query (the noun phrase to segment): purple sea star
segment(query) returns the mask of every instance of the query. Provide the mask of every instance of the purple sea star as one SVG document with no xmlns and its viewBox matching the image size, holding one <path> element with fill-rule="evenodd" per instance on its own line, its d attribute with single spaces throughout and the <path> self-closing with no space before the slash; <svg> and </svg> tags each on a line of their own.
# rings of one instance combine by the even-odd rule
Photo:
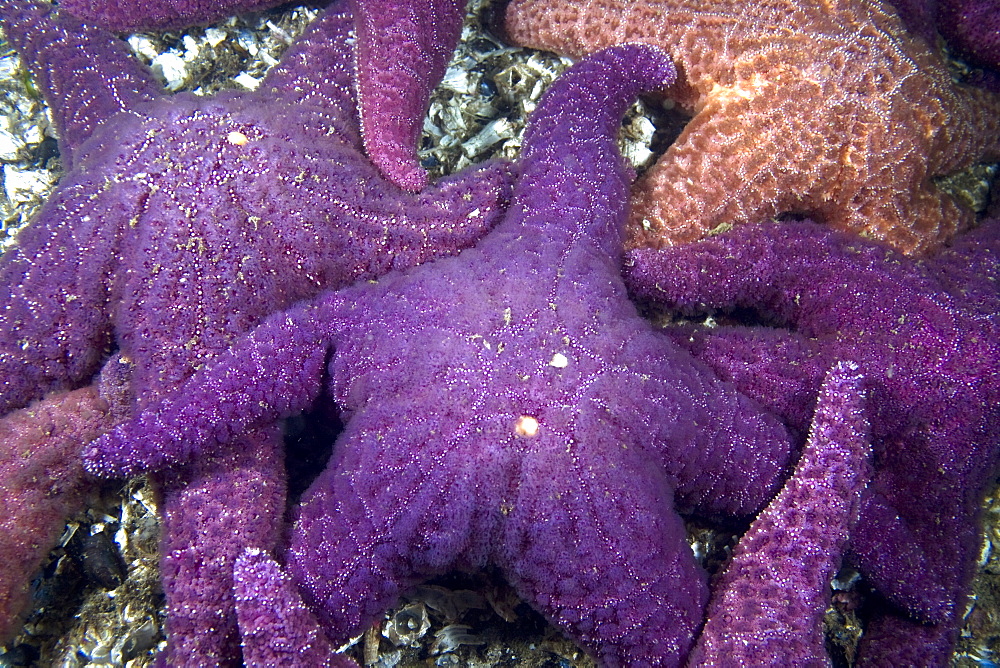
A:
<svg viewBox="0 0 1000 668">
<path fill-rule="evenodd" d="M 919 0 L 890 0 L 909 30 L 925 38 L 930 44 L 934 44 L 936 32 L 940 31 L 950 45 L 974 62 L 1000 70 L 1000 0 Z"/>
<path fill-rule="evenodd" d="M 954 45 L 965 55 L 977 62 L 1000 70 L 1000 0 L 941 0 L 938 12 L 939 28 L 950 44 Z"/>
<path fill-rule="evenodd" d="M 255 548 L 249 548 L 236 559 L 234 567 L 234 588 L 245 659 L 248 666 L 280 666 L 310 668 L 320 668 L 326 666 L 355 666 L 354 662 L 336 653 L 314 616 L 305 605 L 290 579 L 267 553 Z"/>
<path fill-rule="evenodd" d="M 350 65 L 351 13 L 333 7 L 314 23 L 254 93 L 224 93 L 208 99 L 185 94 L 167 96 L 115 37 L 46 6 L 21 0 L 0 0 L 0 19 L 11 45 L 21 53 L 52 106 L 67 174 L 34 223 L 20 233 L 15 247 L 0 259 L 0 281 L 10 288 L 0 305 L 0 413 L 16 408 L 45 393 L 84 385 L 115 344 L 134 365 L 133 385 L 139 408 L 178 383 L 267 314 L 318 291 L 450 253 L 475 241 L 491 226 L 506 199 L 507 167 L 496 164 L 409 196 L 385 181 L 361 152 Z M 279 430 L 269 425 L 242 436 L 230 448 L 182 473 L 161 477 L 166 532 L 162 573 L 168 598 L 171 663 L 181 663 L 187 654 L 229 656 L 236 627 L 229 594 L 231 561 L 245 544 L 273 544 L 284 503 Z"/>
<path fill-rule="evenodd" d="M 909 260 L 877 244 L 807 222 L 748 227 L 680 249 L 635 251 L 630 279 L 637 293 L 687 313 L 751 308 L 768 326 L 680 329 L 674 339 L 791 424 L 804 430 L 823 372 L 837 359 L 856 359 L 867 382 L 876 474 L 863 502 L 860 522 L 851 540 L 852 558 L 878 591 L 910 616 L 885 609 L 867 629 L 861 654 L 886 665 L 943 664 L 949 655 L 978 545 L 977 516 L 985 485 L 995 473 L 1000 437 L 1000 291 L 1000 222 L 992 221 L 959 239 L 954 246 L 925 261 Z"/>
<path fill-rule="evenodd" d="M 630 173 L 613 143 L 627 103 L 638 93 L 667 85 L 675 73 L 664 54 L 651 46 L 629 45 L 612 49 L 576 65 L 544 97 L 527 130 L 513 201 L 503 222 L 479 243 L 458 255 L 320 297 L 270 319 L 194 376 L 181 390 L 95 443 L 85 454 L 88 468 L 104 475 L 181 462 L 211 442 L 308 406 L 325 386 L 347 422 L 330 462 L 301 502 L 287 557 L 290 575 L 335 641 L 360 632 L 406 588 L 448 570 L 496 566 L 524 598 L 609 666 L 624 662 L 679 663 L 690 648 L 707 596 L 704 574 L 694 560 L 674 506 L 711 514 L 750 515 L 775 493 L 792 450 L 784 425 L 733 390 L 640 318 L 619 277 Z M 251 628 L 286 628 L 279 620 L 260 619 L 267 593 L 256 593 Z M 261 560 L 248 557 L 241 579 Z M 253 589 L 238 579 L 241 596 Z"/>
<path fill-rule="evenodd" d="M 829 665 L 823 630 L 823 614 L 829 604 L 829 583 L 840 566 L 844 547 L 859 514 L 861 494 L 870 477 L 868 423 L 864 413 L 861 377 L 854 362 L 840 362 L 830 371 L 820 391 L 808 441 L 791 478 L 740 539 L 731 562 L 716 584 L 706 623 L 689 663 L 694 666 L 745 666 L 768 665 L 777 660 L 788 666 Z"/>
<path fill-rule="evenodd" d="M 415 152 L 432 89 L 440 79 L 459 39 L 465 2 L 458 0 L 351 0 L 356 28 L 356 68 L 363 141 L 370 158 L 389 180 L 406 190 L 417 191 L 428 185 L 427 174 L 420 166 Z M 262 10 L 282 3 L 274 0 L 144 0 L 139 7 L 114 0 L 62 0 L 60 7 L 107 30 L 124 31 L 174 28 L 209 22 L 234 13 Z"/>
</svg>

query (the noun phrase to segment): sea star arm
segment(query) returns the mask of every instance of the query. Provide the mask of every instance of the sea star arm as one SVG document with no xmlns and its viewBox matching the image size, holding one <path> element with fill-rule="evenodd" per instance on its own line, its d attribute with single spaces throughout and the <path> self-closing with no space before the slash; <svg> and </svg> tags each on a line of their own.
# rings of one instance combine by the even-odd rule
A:
<svg viewBox="0 0 1000 668">
<path fill-rule="evenodd" d="M 113 193 L 101 175 L 79 171 L 69 174 L 32 224 L 18 235 L 17 244 L 0 259 L 0 279 L 10 292 L 0 314 L 0 414 L 50 391 L 77 386 L 96 370 L 110 343 L 110 325 L 106 308 L 115 254 L 122 231 L 121 223 L 141 211 L 142 188 L 134 183 L 120 183 Z M 19 0 L 0 1 L 0 21 L 11 44 L 20 51 L 53 110 L 63 161 L 69 167 L 85 158 L 79 148 L 113 117 L 114 123 L 130 127 L 136 118 L 129 109 L 159 98 L 161 90 L 148 72 L 133 59 L 119 41 L 93 27 L 86 27 L 47 6 Z M 67 261 L 68 254 L 81 251 L 84 262 Z"/>
<path fill-rule="evenodd" d="M 0 414 L 24 405 L 50 391 L 75 388 L 85 382 L 99 367 L 111 346 L 111 325 L 107 310 L 112 270 L 123 226 L 118 217 L 134 215 L 141 209 L 141 187 L 125 183 L 117 193 L 108 192 L 88 177 L 78 175 L 65 182 L 40 211 L 38 221 L 20 232 L 16 244 L 0 258 L 0 280 L 8 291 L 0 312 Z M 82 252 L 82 261 L 71 260 L 70 255 Z M 80 196 L 95 191 L 99 194 L 92 197 Z"/>
<path fill-rule="evenodd" d="M 460 0 L 422 0 L 418 2 L 400 2 L 396 0 L 352 0 L 356 34 L 355 50 L 357 83 L 365 146 L 370 158 L 389 180 L 407 191 L 418 191 L 428 184 L 427 175 L 417 162 L 416 150 L 431 91 L 440 79 L 459 39 L 465 3 Z M 227 0 L 221 3 L 202 0 L 146 0 L 140 8 L 99 0 L 69 0 L 60 4 L 66 11 L 111 30 L 165 29 L 210 22 L 231 13 L 264 9 L 279 3 L 274 0 Z M 317 62 L 310 70 L 318 75 L 326 69 Z"/>
<path fill-rule="evenodd" d="M 208 445 L 227 442 L 251 427 L 269 423 L 307 408 L 321 391 L 328 349 L 324 331 L 319 325 L 334 327 L 341 319 L 331 315 L 338 296 L 334 293 L 318 305 L 306 304 L 290 311 L 273 315 L 231 349 L 212 360 L 206 368 L 182 386 L 176 395 L 163 399 L 155 410 L 145 410 L 135 419 L 114 429 L 95 441 L 84 453 L 85 467 L 93 474 L 106 477 L 127 476 L 141 470 L 154 470 L 188 461 Z"/>
<path fill-rule="evenodd" d="M 0 523 L 0 557 L 5 565 L 0 571 L 0 644 L 10 640 L 20 627 L 20 614 L 29 602 L 31 580 L 64 529 L 67 516 L 83 505 L 89 481 L 79 463 L 80 442 L 93 439 L 109 425 L 108 404 L 99 395 L 96 387 L 90 386 L 71 392 L 59 392 L 29 406 L 11 413 L 0 420 L 0 509 L 3 519 Z"/>
<path fill-rule="evenodd" d="M 239 660 L 239 642 L 233 597 L 232 563 L 247 546 L 256 546 L 270 550 L 277 549 L 284 526 L 283 514 L 286 509 L 286 481 L 283 463 L 283 444 L 280 425 L 271 423 L 243 431 L 212 453 L 182 468 L 151 474 L 161 493 L 160 509 L 165 529 L 161 541 L 160 573 L 165 593 L 166 622 L 164 628 L 168 640 L 165 665 L 223 665 Z"/>
<path fill-rule="evenodd" d="M 596 656 L 602 665 L 675 665 L 684 657 L 701 622 L 707 597 L 706 578 L 687 545 L 683 520 L 670 508 L 674 491 L 664 472 L 649 467 L 648 454 L 639 449 L 613 463 L 604 456 L 628 440 L 611 428 L 592 431 L 571 448 L 554 448 L 525 457 L 520 464 L 521 480 L 517 494 L 509 502 L 510 508 L 499 548 L 504 575 L 528 602 Z"/>
<path fill-rule="evenodd" d="M 768 327 L 719 327 L 715 328 L 681 328 L 669 333 L 674 340 L 710 365 L 722 378 L 731 382 L 744 394 L 760 402 L 764 407 L 780 416 L 796 431 L 804 430 L 822 379 L 822 368 L 830 359 L 816 352 L 814 343 L 793 333 L 777 331 Z M 869 488 L 864 495 L 862 508 L 867 534 L 875 540 L 867 542 L 866 568 L 869 576 L 883 582 L 891 577 L 884 568 L 910 573 L 927 572 L 932 567 L 914 531 L 882 493 Z M 895 593 L 901 600 L 920 601 L 922 610 L 942 610 L 947 606 L 948 594 L 944 588 L 924 579 L 896 579 Z M 892 562 L 878 558 L 885 544 L 894 545 Z M 858 552 L 862 541 L 856 531 L 853 551 Z"/>
<path fill-rule="evenodd" d="M 790 366 L 826 364 L 840 357 L 855 356 L 869 383 L 869 405 L 878 467 L 851 544 L 851 556 L 882 593 L 920 620 L 938 622 L 944 629 L 955 622 L 975 550 L 975 520 L 982 490 L 996 465 L 998 432 L 996 319 L 982 308 L 997 302 L 996 269 L 988 261 L 996 252 L 996 234 L 988 229 L 966 251 L 991 244 L 962 267 L 960 251 L 941 264 L 908 260 L 879 245 L 802 222 L 741 229 L 685 248 L 636 252 L 633 285 L 640 294 L 692 311 L 740 307 L 755 309 L 770 323 L 795 329 L 804 357 L 781 360 L 779 348 L 768 367 L 780 375 L 782 361 Z M 724 351 L 706 361 L 734 367 L 729 373 L 751 397 L 762 390 L 743 365 L 739 329 L 722 329 L 705 352 Z M 916 484 L 925 491 L 915 499 L 911 492 Z M 913 577 L 913 568 L 934 577 Z M 986 278 L 975 273 L 992 266 Z M 769 355 L 762 346 L 754 354 Z"/>
<path fill-rule="evenodd" d="M 404 2 L 396 0 L 354 0 L 357 31 L 356 59 L 359 101 L 365 144 L 369 156 L 387 178 L 405 190 L 418 191 L 428 183 L 427 175 L 417 162 L 416 149 L 432 89 L 442 77 L 460 35 L 465 2 L 461 0 L 427 0 Z"/>
<path fill-rule="evenodd" d="M 290 668 L 331 668 L 357 666 L 356 662 L 336 653 L 316 619 L 305 605 L 290 578 L 272 558 L 259 549 L 251 548 L 238 557 L 234 565 L 234 589 L 238 622 L 242 638 L 244 662 L 249 667 L 286 666 Z"/>
<path fill-rule="evenodd" d="M 65 0 L 59 4 L 74 15 L 100 26 L 105 29 L 119 32 L 179 28 L 211 22 L 232 14 L 259 10 L 281 4 L 280 0 L 145 0 L 140 4 L 125 4 L 109 0 Z"/>
<path fill-rule="evenodd" d="M 711 516 L 724 515 L 748 516 L 757 512 L 774 495 L 787 471 L 794 448 L 786 427 L 773 415 L 763 409 L 760 402 L 738 391 L 737 387 L 707 368 L 702 361 L 676 353 L 670 376 L 661 380 L 665 385 L 662 396 L 674 398 L 656 408 L 649 426 L 651 441 L 649 447 L 659 458 L 660 466 L 676 480 L 677 504 L 685 510 Z M 676 417 L 678 411 L 686 417 L 678 424 Z M 647 382 L 650 390 L 655 386 Z"/>
<path fill-rule="evenodd" d="M 937 188 L 930 177 L 969 165 L 968 156 L 982 157 L 988 147 L 971 148 L 1000 133 L 980 130 L 997 112 L 987 104 L 987 95 L 970 93 L 968 103 L 957 110 L 952 135 L 942 140 L 937 171 L 929 175 L 926 161 L 907 159 L 908 146 L 889 142 L 879 146 L 877 136 L 870 139 L 871 146 L 850 138 L 860 124 L 876 125 L 879 118 L 902 113 L 878 99 L 852 113 L 826 114 L 827 124 L 819 124 L 824 109 L 803 110 L 811 105 L 829 106 L 838 94 L 852 95 L 811 81 L 774 80 L 743 96 L 736 93 L 708 99 L 665 155 L 634 184 L 631 226 L 633 247 L 681 244 L 703 238 L 718 228 L 734 222 L 761 222 L 783 213 L 806 214 L 837 227 L 879 238 L 898 248 L 912 250 L 938 246 L 957 231 L 970 227 L 975 215 Z M 806 137 L 789 142 L 788 119 L 804 114 L 813 120 Z M 754 128 L 752 135 L 734 132 L 733 119 L 751 122 Z M 868 186 L 844 188 L 831 197 L 830 184 L 862 182 Z M 846 167 L 837 156 L 841 153 L 866 153 L 871 157 L 853 159 Z M 881 176 L 884 163 L 894 165 L 892 181 Z M 901 127 L 912 124 L 908 118 L 895 121 Z M 965 127 L 977 129 L 975 133 L 961 133 Z M 747 160 L 752 153 L 760 159 Z"/>
<path fill-rule="evenodd" d="M 866 623 L 863 635 L 859 644 L 856 665 L 860 667 L 879 666 L 949 666 L 953 658 L 954 647 L 959 629 L 954 623 L 928 624 L 916 621 L 893 609 L 886 613 L 876 615 Z"/>
<path fill-rule="evenodd" d="M 71 392 L 56 392 L 26 407 L 0 418 L 0 557 L 5 566 L 0 571 L 0 644 L 5 643 L 16 633 L 21 612 L 29 601 L 31 580 L 65 528 L 67 517 L 82 506 L 92 479 L 85 474 L 80 459 L 81 444 L 96 437 L 128 413 L 130 397 L 127 387 L 130 365 L 125 364 L 116 356 L 105 365 L 99 382 Z"/>
<path fill-rule="evenodd" d="M 344 56 L 354 48 L 353 30 L 355 19 L 345 2 L 322 12 L 289 47 L 279 62 L 270 69 L 262 80 L 255 94 L 300 107 L 298 125 L 312 124 L 306 131 L 321 137 L 334 133 L 346 144 L 357 148 L 361 146 L 354 75 L 351 59 Z"/>
<path fill-rule="evenodd" d="M 977 228 L 958 238 L 948 247 L 925 259 L 925 265 L 932 276 L 969 311 L 995 328 L 1000 327 L 1000 260 L 1000 219 L 995 218 L 982 221 Z"/>
<path fill-rule="evenodd" d="M 330 164 L 311 169 L 302 187 L 310 194 L 307 201 L 286 205 L 290 225 L 303 230 L 328 217 L 339 216 L 343 227 L 352 227 L 351 233 L 339 235 L 323 250 L 330 264 L 350 267 L 326 284 L 339 285 L 361 278 L 373 278 L 393 269 L 406 268 L 472 245 L 494 225 L 506 206 L 512 181 L 510 164 L 497 160 L 446 177 L 419 193 L 403 193 L 375 173 L 370 162 L 376 159 L 365 130 L 365 143 L 371 159 L 359 155 L 333 154 Z M 302 121 L 320 138 L 335 133 L 345 144 L 360 151 L 360 127 L 355 105 L 355 71 L 343 54 L 351 49 L 355 40 L 350 28 L 360 20 L 353 16 L 346 6 L 330 8 L 314 21 L 262 83 L 260 91 L 268 97 L 277 94 L 295 105 Z M 379 89 L 369 95 L 377 115 L 386 115 L 393 108 L 392 91 Z M 393 25 L 378 25 L 381 34 L 368 36 L 381 50 L 386 35 L 395 34 Z M 381 118 L 364 124 L 383 132 L 393 124 Z M 286 178 L 300 180 L 297 164 Z M 422 8 L 412 10 L 425 20 L 431 21 Z M 402 62 L 382 53 L 380 58 L 387 62 Z M 406 90 L 399 90 L 406 100 L 413 96 Z M 360 173 L 356 178 L 347 178 L 344 173 Z M 371 77 L 383 76 L 373 69 Z"/>
<path fill-rule="evenodd" d="M 59 148 L 64 167 L 68 170 L 74 166 L 81 145 L 103 124 L 121 122 L 118 114 L 127 113 L 161 97 L 162 89 L 148 69 L 135 60 L 124 43 L 94 26 L 84 24 L 51 6 L 25 0 L 1 0 L 0 5 L 0 23 L 11 46 L 21 54 L 50 107 L 59 139 Z"/>
<path fill-rule="evenodd" d="M 708 619 L 689 663 L 695 666 L 758 665 L 776 657 L 791 665 L 817 665 L 828 662 L 823 631 L 823 615 L 829 603 L 829 582 L 839 567 L 848 536 L 858 519 L 862 492 L 870 477 L 870 452 L 868 424 L 865 414 L 861 377 L 855 363 L 840 362 L 831 369 L 821 389 L 809 439 L 790 479 L 739 541 L 729 566 L 713 586 L 716 591 L 708 608 Z"/>
<path fill-rule="evenodd" d="M 795 432 L 803 436 L 808 425 L 813 408 L 813 402 L 823 377 L 823 364 L 810 362 L 817 354 L 812 341 L 795 333 L 766 327 L 761 328 L 717 326 L 713 327 L 677 326 L 664 329 L 664 334 L 695 357 L 708 363 L 720 378 L 734 384 L 741 393 L 757 401 L 768 411 L 778 416 Z"/>
</svg>

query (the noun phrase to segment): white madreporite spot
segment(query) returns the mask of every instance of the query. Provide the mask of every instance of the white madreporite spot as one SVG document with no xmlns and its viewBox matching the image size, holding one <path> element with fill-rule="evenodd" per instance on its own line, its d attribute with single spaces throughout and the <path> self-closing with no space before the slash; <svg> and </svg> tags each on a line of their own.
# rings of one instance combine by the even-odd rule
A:
<svg viewBox="0 0 1000 668">
<path fill-rule="evenodd" d="M 519 436 L 524 437 L 534 437 L 538 432 L 539 428 L 539 424 L 537 419 L 531 416 L 523 415 L 519 417 L 514 426 L 515 433 Z"/>
</svg>

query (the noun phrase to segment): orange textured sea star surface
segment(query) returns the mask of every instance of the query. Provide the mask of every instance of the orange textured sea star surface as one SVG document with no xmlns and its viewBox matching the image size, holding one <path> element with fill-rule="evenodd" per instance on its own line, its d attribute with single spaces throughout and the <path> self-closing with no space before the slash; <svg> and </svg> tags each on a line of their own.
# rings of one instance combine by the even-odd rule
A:
<svg viewBox="0 0 1000 668">
<path fill-rule="evenodd" d="M 943 60 L 921 39 L 909 36 L 893 9 L 882 3 L 865 0 L 832 0 L 820 3 L 789 0 L 767 0 L 751 3 L 734 0 L 513 0 L 507 8 L 505 31 L 515 43 L 577 57 L 620 42 L 655 43 L 670 52 L 681 76 L 666 94 L 694 115 L 678 139 L 634 187 L 630 228 L 632 246 L 664 246 L 698 239 L 725 225 L 759 221 L 784 213 L 805 214 L 834 226 L 884 241 L 912 255 L 938 246 L 972 223 L 975 216 L 936 188 L 931 178 L 956 171 L 979 161 L 1000 159 L 1000 96 L 953 82 Z"/>
</svg>

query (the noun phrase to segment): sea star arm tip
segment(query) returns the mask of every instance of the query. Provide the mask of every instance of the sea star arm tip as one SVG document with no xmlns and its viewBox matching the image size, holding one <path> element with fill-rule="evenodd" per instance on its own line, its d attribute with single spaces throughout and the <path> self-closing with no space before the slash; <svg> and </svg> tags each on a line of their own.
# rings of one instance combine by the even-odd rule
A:
<svg viewBox="0 0 1000 668">
<path fill-rule="evenodd" d="M 357 33 L 356 54 L 359 101 L 366 148 L 371 158 L 386 177 L 406 191 L 418 191 L 428 184 L 428 176 L 417 162 L 416 147 L 432 89 L 441 78 L 461 31 L 464 3 L 458 0 L 424 0 L 420 2 L 399 2 L 395 0 L 355 0 Z"/>
</svg>

